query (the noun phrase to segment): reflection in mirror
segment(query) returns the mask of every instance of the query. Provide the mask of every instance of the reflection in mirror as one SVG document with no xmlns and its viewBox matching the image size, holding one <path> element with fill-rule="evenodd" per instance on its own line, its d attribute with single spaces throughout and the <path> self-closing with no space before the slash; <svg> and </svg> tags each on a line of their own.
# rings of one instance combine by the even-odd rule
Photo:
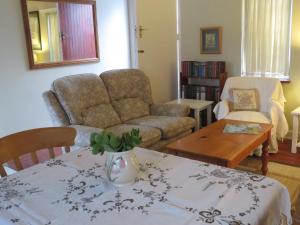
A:
<svg viewBox="0 0 300 225">
<path fill-rule="evenodd" d="M 30 65 L 30 69 L 58 66 L 69 64 L 74 64 L 90 62 L 99 62 L 96 7 L 96 0 L 21 0 L 22 5 L 25 29 L 27 41 L 27 46 Z"/>
<path fill-rule="evenodd" d="M 31 38 L 34 63 L 42 63 L 57 62 L 62 61 L 62 57 L 60 37 L 59 33 L 58 4 L 54 2 L 31 1 L 27 1 L 27 5 L 29 16 L 29 21 Z"/>
</svg>

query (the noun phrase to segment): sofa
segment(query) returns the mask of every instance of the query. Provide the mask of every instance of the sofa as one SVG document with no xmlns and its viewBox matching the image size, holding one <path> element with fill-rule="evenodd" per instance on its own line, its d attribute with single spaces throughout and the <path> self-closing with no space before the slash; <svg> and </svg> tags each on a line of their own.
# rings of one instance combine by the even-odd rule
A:
<svg viewBox="0 0 300 225">
<path fill-rule="evenodd" d="M 150 82 L 148 78 L 141 70 L 133 69 L 122 69 L 120 70 L 112 70 L 104 72 L 99 76 L 94 74 L 83 74 L 67 76 L 58 79 L 53 82 L 51 89 L 43 93 L 43 98 L 47 106 L 48 111 L 53 121 L 55 126 L 69 126 L 77 129 L 77 136 L 75 142 L 75 147 L 85 147 L 89 146 L 90 134 L 94 132 L 101 132 L 105 130 L 113 133 L 119 136 L 135 128 L 139 128 L 142 139 L 141 147 L 158 150 L 167 144 L 189 134 L 194 127 L 196 122 L 193 118 L 188 117 L 190 110 L 188 106 L 173 104 L 154 104 L 152 99 Z"/>
</svg>

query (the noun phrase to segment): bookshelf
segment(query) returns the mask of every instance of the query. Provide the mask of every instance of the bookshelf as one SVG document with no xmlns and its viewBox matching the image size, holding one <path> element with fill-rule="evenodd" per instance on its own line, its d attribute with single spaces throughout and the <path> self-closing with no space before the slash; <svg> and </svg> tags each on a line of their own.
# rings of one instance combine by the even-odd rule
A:
<svg viewBox="0 0 300 225">
<path fill-rule="evenodd" d="M 226 65 L 224 61 L 208 61 L 204 62 L 194 61 L 182 61 L 182 70 L 180 78 L 181 88 L 181 97 L 183 98 L 205 100 L 210 101 L 214 101 L 213 108 L 216 103 L 220 101 L 220 97 L 227 77 L 226 69 Z M 212 120 L 215 120 L 214 116 Z"/>
<path fill-rule="evenodd" d="M 180 79 L 181 81 L 181 97 L 184 98 L 196 99 L 213 101 L 216 103 L 219 101 L 225 82 L 227 78 L 227 74 L 225 70 L 225 61 L 208 61 L 204 62 L 192 61 L 182 61 L 182 70 Z"/>
</svg>

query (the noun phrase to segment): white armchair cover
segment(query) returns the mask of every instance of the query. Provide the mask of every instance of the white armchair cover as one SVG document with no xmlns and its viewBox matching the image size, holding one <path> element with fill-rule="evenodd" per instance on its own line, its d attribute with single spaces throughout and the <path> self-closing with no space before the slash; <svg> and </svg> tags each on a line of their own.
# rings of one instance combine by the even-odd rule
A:
<svg viewBox="0 0 300 225">
<path fill-rule="evenodd" d="M 278 151 L 277 138 L 283 138 L 287 134 L 288 130 L 288 124 L 284 114 L 284 105 L 286 101 L 281 84 L 279 80 L 274 78 L 266 78 L 244 77 L 233 77 L 228 79 L 227 78 L 221 97 L 221 102 L 218 103 L 213 110 L 218 120 L 225 118 L 232 119 L 248 121 L 253 122 L 262 122 L 267 120 L 273 124 L 271 145 L 270 152 L 275 153 Z M 248 89 L 253 88 L 257 89 L 259 95 L 260 111 L 259 113 L 255 112 L 244 111 L 236 112 L 230 112 L 228 103 L 233 101 L 232 97 L 229 91 L 233 88 Z"/>
</svg>

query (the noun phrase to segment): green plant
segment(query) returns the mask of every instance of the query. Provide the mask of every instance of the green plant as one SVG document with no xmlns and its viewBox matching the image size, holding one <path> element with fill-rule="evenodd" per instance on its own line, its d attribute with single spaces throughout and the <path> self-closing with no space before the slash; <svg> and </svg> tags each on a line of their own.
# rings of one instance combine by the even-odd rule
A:
<svg viewBox="0 0 300 225">
<path fill-rule="evenodd" d="M 110 132 L 104 131 L 101 133 L 92 133 L 90 137 L 90 145 L 92 148 L 92 153 L 95 154 L 99 154 L 99 152 L 102 156 L 105 151 L 110 152 L 122 152 L 130 150 L 136 146 L 141 143 L 141 137 L 139 133 L 139 129 L 132 129 L 131 132 L 123 133 L 121 137 L 119 137 L 114 134 Z"/>
</svg>

